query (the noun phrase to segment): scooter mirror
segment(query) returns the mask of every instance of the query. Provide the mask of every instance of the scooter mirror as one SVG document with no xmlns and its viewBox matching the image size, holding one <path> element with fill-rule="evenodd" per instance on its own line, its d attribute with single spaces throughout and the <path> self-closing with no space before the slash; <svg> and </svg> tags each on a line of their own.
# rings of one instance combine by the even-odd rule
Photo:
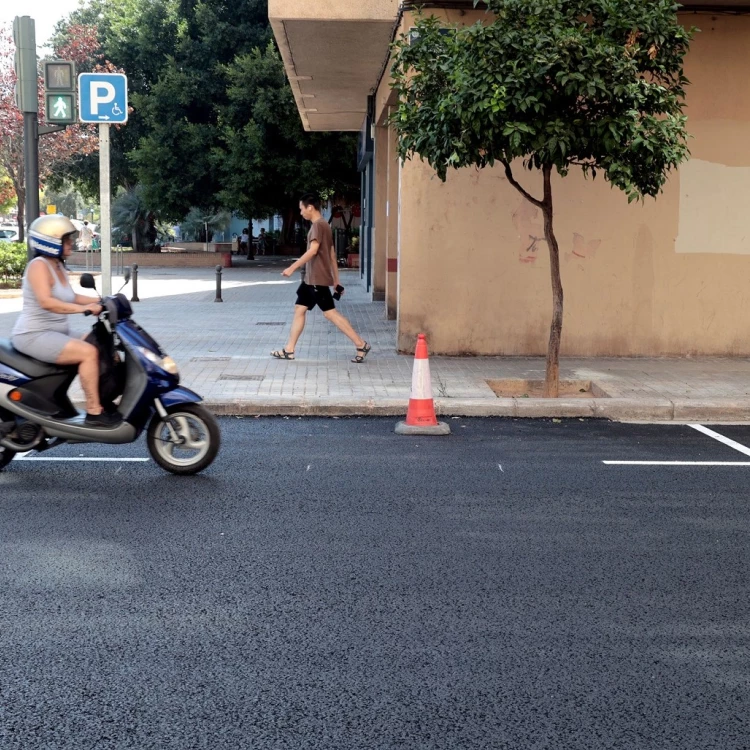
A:
<svg viewBox="0 0 750 750">
<path fill-rule="evenodd" d="M 87 273 L 83 273 L 80 279 L 80 287 L 88 289 L 96 289 L 96 286 L 94 278 L 91 274 Z"/>
</svg>

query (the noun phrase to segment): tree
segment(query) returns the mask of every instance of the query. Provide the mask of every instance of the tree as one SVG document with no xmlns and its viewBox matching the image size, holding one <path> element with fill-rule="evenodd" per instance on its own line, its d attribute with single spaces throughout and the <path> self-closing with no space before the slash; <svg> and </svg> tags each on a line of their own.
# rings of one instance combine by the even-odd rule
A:
<svg viewBox="0 0 750 750">
<path fill-rule="evenodd" d="M 492 16 L 484 22 L 444 30 L 437 18 L 420 16 L 413 33 L 394 42 L 393 86 L 400 101 L 391 121 L 398 134 L 400 155 L 404 160 L 416 155 L 428 162 L 444 182 L 449 168 L 503 166 L 509 183 L 542 212 L 550 256 L 553 308 L 546 367 L 546 396 L 559 394 L 559 354 L 563 317 L 563 292 L 553 218 L 552 172 L 566 177 L 571 167 L 581 167 L 585 176 L 601 174 L 611 185 L 626 192 L 629 202 L 659 195 L 670 172 L 689 156 L 684 108 L 686 80 L 682 64 L 696 29 L 685 29 L 677 22 L 675 2 L 668 0 L 474 0 L 474 6 L 484 5 Z M 543 187 L 541 199 L 523 187 L 513 169 L 518 158 L 527 169 L 541 172 Z"/>
<path fill-rule="evenodd" d="M 153 251 L 157 235 L 155 214 L 150 210 L 144 197 L 141 185 L 127 190 L 122 189 L 112 205 L 111 213 L 113 224 L 122 230 L 129 230 L 133 251 Z"/>
<path fill-rule="evenodd" d="M 24 177 L 23 146 L 23 115 L 15 106 L 14 91 L 16 79 L 14 67 L 14 46 L 10 30 L 7 26 L 0 29 L 0 166 L 11 180 L 17 199 L 19 237 L 24 240 L 26 219 L 24 214 L 26 189 Z M 58 166 L 75 155 L 90 153 L 99 147 L 93 127 L 73 125 L 60 132 L 39 138 L 39 174 L 41 183 L 47 180 Z M 89 27 L 79 27 L 72 31 L 71 39 L 77 44 L 61 51 L 77 62 L 86 50 L 90 49 L 96 31 Z M 44 124 L 44 103 L 42 79 L 38 78 L 40 123 Z"/>
<path fill-rule="evenodd" d="M 17 203 L 17 199 L 15 190 L 11 180 L 0 167 L 0 215 L 8 213 Z"/>
<path fill-rule="evenodd" d="M 186 237 L 193 237 L 194 241 L 207 243 L 211 241 L 215 231 L 223 231 L 228 227 L 231 221 L 231 214 L 226 211 L 203 210 L 194 206 L 188 213 L 181 225 L 182 230 Z"/>
<path fill-rule="evenodd" d="M 359 194 L 359 177 L 356 171 L 356 137 L 350 134 L 304 132 L 292 92 L 287 82 L 282 60 L 272 42 L 264 50 L 256 49 L 249 54 L 238 57 L 227 69 L 227 103 L 220 112 L 221 137 L 213 152 L 214 167 L 222 177 L 221 202 L 238 210 L 245 216 L 263 217 L 279 213 L 283 217 L 282 242 L 291 245 L 299 211 L 299 198 L 303 193 L 313 191 L 325 196 Z"/>
<path fill-rule="evenodd" d="M 217 0 L 93 0 L 59 25 L 55 43 L 64 40 L 73 24 L 97 24 L 102 55 L 127 72 L 133 112 L 126 127 L 112 134 L 112 184 L 128 188 L 140 183 L 147 203 L 165 219 L 180 221 L 193 206 L 210 213 L 218 204 L 251 218 L 284 213 L 287 234 L 293 232 L 300 190 L 315 189 L 325 193 L 343 184 L 358 191 L 359 180 L 354 168 L 355 140 L 350 134 L 316 134 L 304 132 L 280 58 L 273 44 L 265 0 L 246 0 L 235 4 Z M 74 177 L 84 193 L 96 189 L 96 165 L 94 159 L 78 158 L 69 162 L 66 177 Z"/>
</svg>

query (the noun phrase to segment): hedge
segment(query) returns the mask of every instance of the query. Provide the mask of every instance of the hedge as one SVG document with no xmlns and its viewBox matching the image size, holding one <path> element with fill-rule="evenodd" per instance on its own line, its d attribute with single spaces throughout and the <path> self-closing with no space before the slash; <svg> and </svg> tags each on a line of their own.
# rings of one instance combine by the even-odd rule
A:
<svg viewBox="0 0 750 750">
<path fill-rule="evenodd" d="M 27 262 L 27 249 L 25 244 L 21 243 L 16 243 L 0 242 L 0 283 L 8 283 L 20 280 L 23 275 Z"/>
</svg>

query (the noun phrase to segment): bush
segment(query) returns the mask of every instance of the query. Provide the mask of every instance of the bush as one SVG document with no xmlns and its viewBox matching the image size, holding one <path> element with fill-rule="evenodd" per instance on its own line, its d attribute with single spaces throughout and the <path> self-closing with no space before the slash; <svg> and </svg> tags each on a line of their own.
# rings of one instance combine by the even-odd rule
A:
<svg viewBox="0 0 750 750">
<path fill-rule="evenodd" d="M 14 243 L 0 242 L 0 283 L 7 284 L 20 280 L 23 275 L 27 262 L 27 249 L 25 244 L 21 243 Z"/>
</svg>

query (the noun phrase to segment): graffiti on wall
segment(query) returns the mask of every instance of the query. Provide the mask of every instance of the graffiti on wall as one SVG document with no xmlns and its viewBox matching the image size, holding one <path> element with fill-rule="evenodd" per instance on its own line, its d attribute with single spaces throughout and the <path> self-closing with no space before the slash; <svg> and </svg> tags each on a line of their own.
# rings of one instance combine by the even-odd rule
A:
<svg viewBox="0 0 750 750">
<path fill-rule="evenodd" d="M 519 262 L 525 264 L 532 264 L 536 263 L 541 248 L 546 250 L 547 245 L 544 235 L 544 226 L 541 211 L 527 200 L 522 199 L 519 205 L 512 213 L 513 222 L 519 237 Z"/>
<path fill-rule="evenodd" d="M 541 210 L 523 198 L 512 214 L 512 220 L 518 234 L 519 241 L 518 250 L 518 261 L 523 264 L 535 264 L 541 252 L 547 252 L 547 243 L 544 236 L 544 226 Z M 560 242 L 564 261 L 581 263 L 586 260 L 594 258 L 602 242 L 602 239 L 589 239 L 581 233 L 573 232 L 572 243 Z"/>
</svg>

